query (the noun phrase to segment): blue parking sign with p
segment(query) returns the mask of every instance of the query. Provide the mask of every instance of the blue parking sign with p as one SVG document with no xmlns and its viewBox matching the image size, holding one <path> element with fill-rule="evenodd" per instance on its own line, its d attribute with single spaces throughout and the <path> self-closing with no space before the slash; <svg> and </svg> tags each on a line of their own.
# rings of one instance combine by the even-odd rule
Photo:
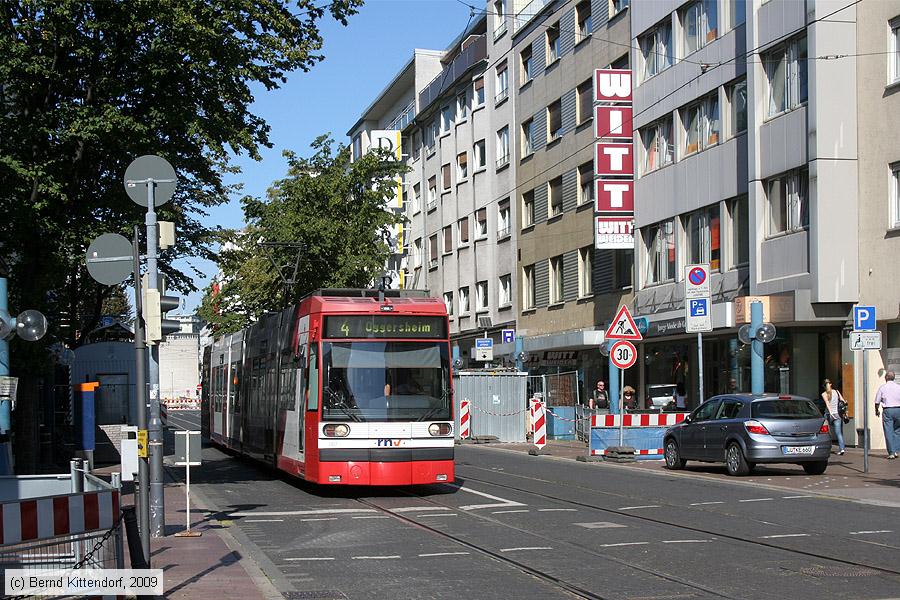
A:
<svg viewBox="0 0 900 600">
<path fill-rule="evenodd" d="M 706 298 L 701 298 L 697 299 L 693 299 L 689 300 L 690 313 L 691 317 L 705 317 L 708 313 L 708 304 L 709 300 Z"/>
<path fill-rule="evenodd" d="M 853 306 L 853 329 L 857 331 L 876 330 L 876 310 L 874 306 Z"/>
</svg>

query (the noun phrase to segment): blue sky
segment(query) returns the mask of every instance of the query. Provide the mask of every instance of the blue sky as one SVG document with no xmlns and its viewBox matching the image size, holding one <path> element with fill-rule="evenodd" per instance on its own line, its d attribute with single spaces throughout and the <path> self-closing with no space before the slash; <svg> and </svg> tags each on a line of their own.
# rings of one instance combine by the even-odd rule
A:
<svg viewBox="0 0 900 600">
<path fill-rule="evenodd" d="M 271 182 L 284 176 L 287 168 L 281 152 L 287 149 L 304 155 L 309 153 L 309 145 L 318 135 L 330 131 L 335 139 L 347 143 L 346 132 L 389 81 L 409 59 L 414 48 L 443 49 L 463 30 L 469 19 L 469 8 L 455 0 L 368 0 L 345 28 L 329 18 L 322 21 L 325 59 L 309 72 L 292 73 L 281 89 L 269 93 L 259 87 L 251 112 L 264 118 L 271 127 L 270 138 L 273 148 L 261 148 L 262 161 L 256 162 L 244 156 L 235 158 L 235 162 L 243 172 L 228 181 L 243 183 L 243 193 L 262 198 Z M 236 196 L 227 204 L 213 210 L 206 220 L 207 226 L 240 227 L 244 219 Z M 207 275 L 195 284 L 202 290 L 216 271 L 215 264 L 194 259 L 191 263 Z M 186 299 L 185 312 L 193 312 L 199 304 L 202 294 L 198 291 Z"/>
</svg>

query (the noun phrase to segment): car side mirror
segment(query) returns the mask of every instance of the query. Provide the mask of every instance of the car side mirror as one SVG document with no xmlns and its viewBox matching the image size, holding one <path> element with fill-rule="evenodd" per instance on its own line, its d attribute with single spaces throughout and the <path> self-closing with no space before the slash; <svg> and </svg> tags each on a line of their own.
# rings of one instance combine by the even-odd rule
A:
<svg viewBox="0 0 900 600">
<path fill-rule="evenodd" d="M 692 422 L 692 418 L 691 415 L 687 415 L 684 420 L 683 422 L 686 423 L 688 423 Z"/>
</svg>

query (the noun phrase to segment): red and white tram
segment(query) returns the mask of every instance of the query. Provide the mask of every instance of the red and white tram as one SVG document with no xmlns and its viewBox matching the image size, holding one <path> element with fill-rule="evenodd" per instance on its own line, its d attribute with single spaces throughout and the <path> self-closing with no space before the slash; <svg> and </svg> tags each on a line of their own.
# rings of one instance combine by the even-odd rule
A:
<svg viewBox="0 0 900 600">
<path fill-rule="evenodd" d="M 213 442 L 270 464 L 307 480 L 323 484 L 406 485 L 454 481 L 454 451 L 452 387 L 448 319 L 444 302 L 416 291 L 386 291 L 381 299 L 375 290 L 320 290 L 280 313 L 269 313 L 247 329 L 215 339 L 209 352 L 204 352 L 204 421 Z"/>
</svg>

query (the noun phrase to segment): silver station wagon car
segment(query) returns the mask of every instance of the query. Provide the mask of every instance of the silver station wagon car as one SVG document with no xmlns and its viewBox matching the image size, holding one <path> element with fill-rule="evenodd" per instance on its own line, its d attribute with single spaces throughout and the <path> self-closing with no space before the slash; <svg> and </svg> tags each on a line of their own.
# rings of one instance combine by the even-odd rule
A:
<svg viewBox="0 0 900 600">
<path fill-rule="evenodd" d="M 729 394 L 714 397 L 698 407 L 681 423 L 667 430 L 664 437 L 664 456 L 667 469 L 682 469 L 688 460 L 707 462 L 724 462 L 730 475 L 747 475 L 758 463 L 793 463 L 801 465 L 808 474 L 823 474 L 827 468 L 832 442 L 828 425 L 822 414 L 811 400 L 798 396 Z"/>
</svg>

